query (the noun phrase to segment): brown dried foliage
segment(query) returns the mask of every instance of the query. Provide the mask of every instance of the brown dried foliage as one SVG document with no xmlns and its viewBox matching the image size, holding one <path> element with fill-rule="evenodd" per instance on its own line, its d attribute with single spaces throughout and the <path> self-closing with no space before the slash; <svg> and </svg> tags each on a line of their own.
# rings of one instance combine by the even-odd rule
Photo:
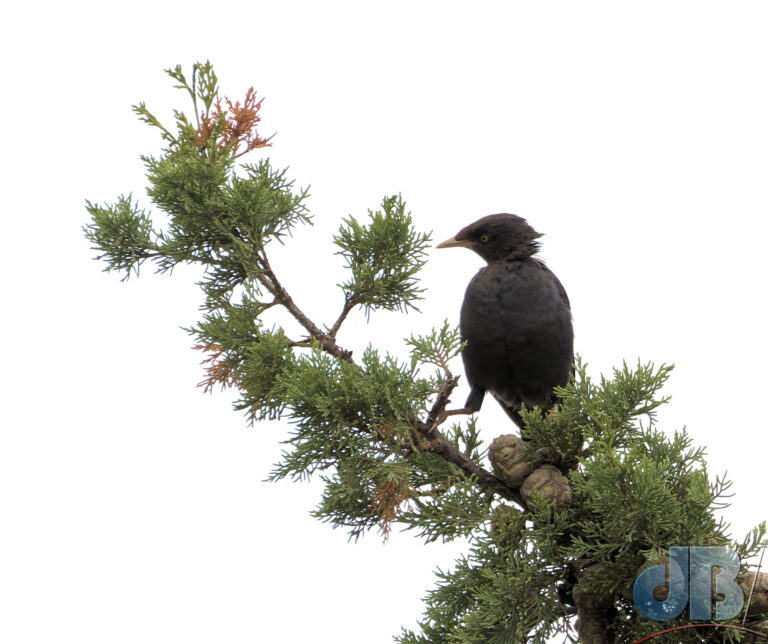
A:
<svg viewBox="0 0 768 644">
<path fill-rule="evenodd" d="M 378 516 L 380 528 L 384 540 L 387 540 L 391 531 L 391 524 L 396 517 L 398 509 L 402 503 L 407 502 L 411 495 L 411 490 L 407 485 L 403 486 L 398 480 L 389 479 L 374 490 L 373 495 L 372 506 L 374 513 Z"/>
<path fill-rule="evenodd" d="M 223 390 L 234 385 L 234 371 L 231 366 L 227 364 L 227 358 L 225 350 L 219 345 L 214 343 L 204 343 L 195 345 L 193 349 L 205 351 L 210 355 L 200 362 L 204 366 L 207 376 L 197 385 L 204 388 L 205 393 L 211 392 L 216 384 L 220 385 Z"/>
<path fill-rule="evenodd" d="M 218 123 L 223 120 L 224 127 L 215 143 L 217 148 L 231 145 L 235 159 L 257 148 L 271 146 L 270 142 L 274 135 L 264 138 L 259 135 L 257 127 L 261 119 L 259 112 L 263 99 L 256 100 L 256 90 L 252 87 L 247 90 L 242 106 L 238 100 L 233 103 L 230 99 L 225 97 L 226 109 L 222 105 L 222 100 L 217 97 L 213 111 L 207 116 L 201 114 L 200 125 L 197 138 L 197 146 L 201 149 L 207 148 Z"/>
</svg>

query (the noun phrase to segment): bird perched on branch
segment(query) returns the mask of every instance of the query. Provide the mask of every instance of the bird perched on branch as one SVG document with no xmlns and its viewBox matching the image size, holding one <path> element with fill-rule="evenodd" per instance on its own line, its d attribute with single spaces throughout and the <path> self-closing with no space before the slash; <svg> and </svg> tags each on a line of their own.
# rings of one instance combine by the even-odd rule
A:
<svg viewBox="0 0 768 644">
<path fill-rule="evenodd" d="M 476 274 L 467 287 L 460 315 L 460 332 L 467 344 L 462 354 L 466 375 L 471 391 L 464 408 L 447 413 L 474 413 L 480 409 L 486 392 L 494 396 L 518 427 L 523 425 L 519 412 L 522 402 L 528 407 L 538 406 L 548 411 L 557 401 L 552 388 L 567 385 L 573 365 L 573 331 L 569 299 L 560 281 L 535 254 L 539 251 L 539 234 L 523 218 L 510 214 L 496 214 L 484 217 L 464 228 L 454 237 L 439 244 L 437 248 L 466 247 L 478 253 L 489 264 Z"/>
</svg>

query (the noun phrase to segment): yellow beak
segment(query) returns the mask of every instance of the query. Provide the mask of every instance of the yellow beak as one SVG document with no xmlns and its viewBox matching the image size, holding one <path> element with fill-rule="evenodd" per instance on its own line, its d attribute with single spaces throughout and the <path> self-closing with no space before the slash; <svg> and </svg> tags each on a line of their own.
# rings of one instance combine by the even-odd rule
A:
<svg viewBox="0 0 768 644">
<path fill-rule="evenodd" d="M 444 241 L 436 246 L 437 249 L 457 247 L 464 247 L 469 248 L 473 244 L 468 240 L 457 240 L 455 236 Z"/>
</svg>

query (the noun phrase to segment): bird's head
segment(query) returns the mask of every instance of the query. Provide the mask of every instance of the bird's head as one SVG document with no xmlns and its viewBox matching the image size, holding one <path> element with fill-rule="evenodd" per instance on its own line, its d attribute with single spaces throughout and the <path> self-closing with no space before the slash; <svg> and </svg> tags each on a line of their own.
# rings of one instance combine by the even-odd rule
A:
<svg viewBox="0 0 768 644">
<path fill-rule="evenodd" d="M 503 213 L 486 216 L 467 226 L 460 231 L 453 237 L 437 245 L 437 248 L 466 247 L 473 250 L 488 262 L 509 259 L 529 257 L 536 253 L 539 249 L 539 244 L 536 240 L 543 235 L 536 231 L 522 218 L 516 215 Z"/>
</svg>

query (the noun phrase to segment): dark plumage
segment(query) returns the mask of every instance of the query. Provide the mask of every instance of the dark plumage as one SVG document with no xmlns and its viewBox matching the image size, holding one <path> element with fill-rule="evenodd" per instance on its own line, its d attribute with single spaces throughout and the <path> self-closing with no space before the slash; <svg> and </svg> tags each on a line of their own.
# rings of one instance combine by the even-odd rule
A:
<svg viewBox="0 0 768 644">
<path fill-rule="evenodd" d="M 537 405 L 544 410 L 550 409 L 557 401 L 553 394 L 553 387 L 567 385 L 573 364 L 573 332 L 570 305 L 566 292 L 558 279 L 541 260 L 532 256 L 539 250 L 539 234 L 523 218 L 510 214 L 496 214 L 487 216 L 464 228 L 453 238 L 439 244 L 437 248 L 468 247 L 477 253 L 489 263 L 476 274 L 467 287 L 460 317 L 460 331 L 467 344 L 462 354 L 466 375 L 471 391 L 466 403 L 467 411 L 477 412 L 480 408 L 486 391 L 494 396 L 517 425 L 523 426 L 519 412 L 522 402 L 529 408 Z"/>
</svg>

